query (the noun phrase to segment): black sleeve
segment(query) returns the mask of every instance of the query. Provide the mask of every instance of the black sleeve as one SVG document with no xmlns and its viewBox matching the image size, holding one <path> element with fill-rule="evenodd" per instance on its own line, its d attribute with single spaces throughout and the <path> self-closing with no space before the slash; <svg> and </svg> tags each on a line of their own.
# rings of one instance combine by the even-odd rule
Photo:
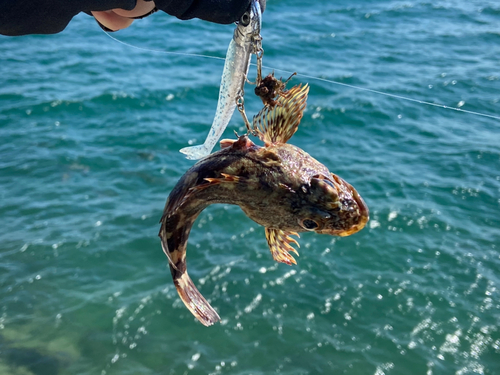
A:
<svg viewBox="0 0 500 375">
<path fill-rule="evenodd" d="M 129 10 L 135 8 L 136 0 L 0 0 L 0 34 L 12 36 L 31 34 L 52 34 L 57 33 L 63 30 L 74 16 L 82 11 L 101 10 L 107 10 L 115 8 L 121 8 Z"/>
<path fill-rule="evenodd" d="M 182 20 L 197 18 L 208 21 L 221 24 L 229 24 L 238 20 L 249 7 L 250 0 L 155 0 L 156 7 L 161 10 Z"/>
<path fill-rule="evenodd" d="M 31 34 L 54 34 L 62 31 L 76 14 L 80 12 L 100 11 L 118 8 L 129 10 L 135 8 L 136 0 L 0 0 L 0 34 L 11 36 Z M 183 20 L 197 18 L 216 23 L 229 24 L 239 19 L 249 6 L 251 0 L 156 0 L 155 3 L 158 9 Z M 261 6 L 265 9 L 265 0 L 260 0 Z"/>
</svg>

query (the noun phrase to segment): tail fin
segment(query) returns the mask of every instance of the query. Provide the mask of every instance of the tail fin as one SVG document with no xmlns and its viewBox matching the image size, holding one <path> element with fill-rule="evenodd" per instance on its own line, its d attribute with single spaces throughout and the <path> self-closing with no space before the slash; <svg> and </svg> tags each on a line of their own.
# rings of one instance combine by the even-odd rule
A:
<svg viewBox="0 0 500 375">
<path fill-rule="evenodd" d="M 220 321 L 220 317 L 214 309 L 210 305 L 197 289 L 186 271 L 179 277 L 174 275 L 174 283 L 180 297 L 185 305 L 196 318 L 204 325 L 208 327 L 217 322 Z M 176 271 L 172 271 L 177 273 Z"/>
</svg>

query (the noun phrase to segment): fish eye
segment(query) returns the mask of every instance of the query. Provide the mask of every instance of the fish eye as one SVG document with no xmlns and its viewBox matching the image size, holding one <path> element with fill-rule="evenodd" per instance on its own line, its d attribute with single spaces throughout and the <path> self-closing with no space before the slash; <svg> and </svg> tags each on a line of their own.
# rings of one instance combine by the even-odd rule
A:
<svg viewBox="0 0 500 375">
<path fill-rule="evenodd" d="M 250 16 L 249 12 L 245 12 L 241 17 L 240 20 L 240 24 L 243 26 L 248 26 L 250 22 Z"/>
<path fill-rule="evenodd" d="M 304 219 L 298 222 L 304 229 L 311 231 L 319 227 L 319 224 L 315 221 L 311 219 Z"/>
</svg>

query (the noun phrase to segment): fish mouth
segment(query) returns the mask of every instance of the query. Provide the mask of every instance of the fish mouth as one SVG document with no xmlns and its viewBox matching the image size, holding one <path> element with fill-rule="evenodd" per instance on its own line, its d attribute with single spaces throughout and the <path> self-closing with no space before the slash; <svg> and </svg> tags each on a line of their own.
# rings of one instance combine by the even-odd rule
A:
<svg viewBox="0 0 500 375">
<path fill-rule="evenodd" d="M 316 230 L 316 233 L 340 236 L 348 236 L 358 232 L 365 227 L 369 219 L 369 210 L 364 200 L 353 186 L 335 174 L 331 173 L 331 176 L 337 188 L 340 198 L 343 191 L 345 195 L 351 195 L 354 204 L 351 205 L 352 209 L 344 215 L 340 215 L 338 223 L 336 223 L 335 228 L 327 228 Z"/>
</svg>

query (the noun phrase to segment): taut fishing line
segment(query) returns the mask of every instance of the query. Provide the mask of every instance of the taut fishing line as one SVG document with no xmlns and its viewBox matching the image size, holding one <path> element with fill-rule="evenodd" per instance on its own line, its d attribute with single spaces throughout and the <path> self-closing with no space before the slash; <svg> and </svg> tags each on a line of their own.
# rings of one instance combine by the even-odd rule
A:
<svg viewBox="0 0 500 375">
<path fill-rule="evenodd" d="M 341 86 L 376 94 L 426 105 L 455 111 L 480 116 L 500 120 L 500 116 L 492 115 L 463 109 L 425 101 L 412 98 L 384 92 L 372 89 L 356 86 L 332 80 L 304 74 L 300 73 L 297 73 L 298 76 L 334 84 Z M 108 37 L 117 42 L 126 46 L 144 51 L 151 52 L 194 57 L 206 58 L 225 61 L 225 57 L 220 57 L 208 55 L 160 50 L 142 47 L 130 44 L 122 41 L 114 37 L 104 30 L 103 31 Z M 295 72 L 266 66 L 263 65 L 262 68 L 270 69 L 288 74 L 292 74 Z M 257 64 L 250 64 L 254 66 Z"/>
<path fill-rule="evenodd" d="M 189 56 L 207 58 L 225 61 L 225 57 L 221 57 L 206 55 L 189 53 L 160 50 L 142 47 L 130 44 L 126 42 L 124 42 L 114 37 L 107 32 L 103 30 L 102 30 L 108 37 L 117 42 L 126 46 L 144 51 L 159 53 L 170 54 L 182 56 Z"/>
</svg>

